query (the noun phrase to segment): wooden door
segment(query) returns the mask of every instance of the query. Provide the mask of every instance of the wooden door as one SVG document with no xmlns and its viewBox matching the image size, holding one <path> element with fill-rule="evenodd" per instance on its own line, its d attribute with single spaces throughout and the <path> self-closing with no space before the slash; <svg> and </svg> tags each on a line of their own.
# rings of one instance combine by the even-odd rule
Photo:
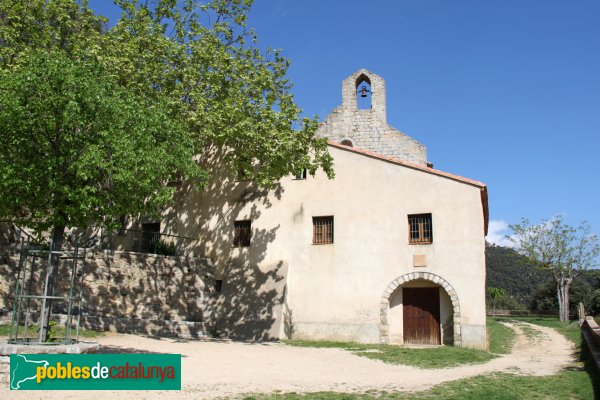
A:
<svg viewBox="0 0 600 400">
<path fill-rule="evenodd" d="M 439 287 L 427 287 L 425 288 L 403 288 L 403 334 L 405 343 L 415 344 L 441 345 L 440 330 L 440 310 Z"/>
</svg>

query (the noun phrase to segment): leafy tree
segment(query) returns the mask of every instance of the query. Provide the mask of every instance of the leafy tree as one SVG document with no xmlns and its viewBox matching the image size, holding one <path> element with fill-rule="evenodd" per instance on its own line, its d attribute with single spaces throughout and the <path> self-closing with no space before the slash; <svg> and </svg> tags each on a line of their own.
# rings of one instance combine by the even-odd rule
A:
<svg viewBox="0 0 600 400">
<path fill-rule="evenodd" d="M 487 290 L 488 294 L 491 298 L 493 303 L 493 312 L 495 315 L 496 309 L 496 301 L 501 298 L 505 296 L 506 296 L 506 292 L 504 289 L 495 287 L 488 287 Z"/>
<path fill-rule="evenodd" d="M 590 314 L 594 316 L 596 316 L 600 315 L 600 289 L 595 289 L 592 293 L 590 300 L 589 309 Z"/>
<path fill-rule="evenodd" d="M 567 321 L 569 317 L 569 289 L 574 280 L 586 270 L 597 265 L 597 258 L 600 253 L 600 245 L 596 236 L 591 234 L 589 225 L 583 222 L 576 229 L 563 222 L 563 217 L 559 216 L 552 219 L 533 226 L 524 218 L 520 224 L 511 225 L 514 235 L 509 237 L 518 252 L 527 257 L 532 264 L 551 273 L 555 284 L 559 309 L 559 314 L 561 321 Z"/>
<path fill-rule="evenodd" d="M 196 150 L 205 166 L 216 159 L 229 165 L 232 173 L 240 173 L 262 185 L 269 186 L 281 178 L 306 168 L 313 175 L 318 168 L 323 168 L 329 176 L 333 176 L 332 165 L 325 140 L 314 136 L 318 122 L 317 118 L 300 118 L 300 109 L 294 102 L 290 90 L 292 86 L 286 76 L 289 63 L 277 50 L 269 50 L 263 54 L 257 46 L 257 36 L 245 23 L 252 0 L 215 0 L 207 3 L 196 0 L 159 0 L 152 2 L 132 0 L 115 0 L 123 11 L 120 19 L 107 35 L 108 44 L 101 57 L 118 77 L 122 85 L 149 96 L 165 95 L 170 98 L 173 109 L 196 139 Z"/>
<path fill-rule="evenodd" d="M 171 197 L 172 189 L 164 184 L 171 180 L 196 179 L 199 185 L 206 182 L 211 163 L 219 162 L 267 187 L 283 177 L 306 167 L 312 175 L 320 168 L 333 177 L 332 161 L 324 139 L 315 138 L 317 118 L 300 118 L 301 111 L 290 94 L 291 84 L 286 77 L 289 62 L 277 51 L 262 52 L 257 45 L 255 33 L 245 25 L 251 0 L 214 0 L 207 3 L 196 0 L 114 0 L 121 9 L 121 18 L 112 29 L 107 29 L 107 19 L 96 15 L 88 7 L 86 0 L 30 0 L 23 2 L 0 0 L 0 138 L 4 146 L 0 161 L 0 217 L 7 217 L 38 230 L 51 230 L 55 249 L 61 248 L 66 227 L 83 227 L 93 223 L 112 223 L 118 215 L 149 214 L 163 207 Z"/>
<path fill-rule="evenodd" d="M 93 60 L 75 62 L 59 51 L 51 52 L 38 51 L 21 57 L 20 63 L 9 71 L 0 71 L 0 142 L 4 145 L 0 154 L 0 215 L 40 231 L 52 230 L 53 250 L 61 250 L 66 227 L 83 227 L 95 223 L 112 224 L 123 214 L 158 212 L 171 199 L 173 189 L 164 183 L 181 176 L 191 179 L 202 178 L 202 170 L 193 162 L 193 139 L 179 122 L 169 117 L 166 105 L 159 101 L 134 94 L 120 86 Z M 51 270 L 48 292 L 52 296 L 55 277 Z"/>
<path fill-rule="evenodd" d="M 30 0 L 24 1 L 0 0 L 0 67 L 5 70 L 18 65 L 21 57 L 28 54 L 32 50 L 60 50 L 73 59 L 86 59 L 91 54 L 100 54 L 103 46 L 103 40 L 107 18 L 96 16 L 87 6 L 87 1 L 65 0 Z"/>
<path fill-rule="evenodd" d="M 118 83 L 137 94 L 154 98 L 166 98 L 170 113 L 192 134 L 199 164 L 208 169 L 213 162 L 226 163 L 232 173 L 242 172 L 246 177 L 264 186 L 272 185 L 281 178 L 305 168 L 313 175 L 320 167 L 332 178 L 334 172 L 325 139 L 314 136 L 318 123 L 317 118 L 300 118 L 301 111 L 290 92 L 292 85 L 286 75 L 290 62 L 277 50 L 261 51 L 257 43 L 257 35 L 245 24 L 252 0 L 215 0 L 207 2 L 196 0 L 114 0 L 121 9 L 121 17 L 111 29 L 107 29 L 106 18 L 97 16 L 89 9 L 85 0 L 30 0 L 23 2 L 0 0 L 0 66 L 7 70 L 18 64 L 22 55 L 33 49 L 60 50 L 76 61 L 95 58 L 116 78 Z"/>
</svg>

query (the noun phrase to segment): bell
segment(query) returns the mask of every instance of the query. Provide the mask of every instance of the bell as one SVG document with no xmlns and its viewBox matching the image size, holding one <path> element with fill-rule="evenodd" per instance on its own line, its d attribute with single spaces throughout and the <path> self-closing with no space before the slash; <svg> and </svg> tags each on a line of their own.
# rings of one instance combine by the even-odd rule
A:
<svg viewBox="0 0 600 400">
<path fill-rule="evenodd" d="M 362 98 L 366 98 L 367 97 L 367 93 L 368 91 L 366 87 L 367 86 L 362 86 L 361 91 L 361 96 Z"/>
</svg>

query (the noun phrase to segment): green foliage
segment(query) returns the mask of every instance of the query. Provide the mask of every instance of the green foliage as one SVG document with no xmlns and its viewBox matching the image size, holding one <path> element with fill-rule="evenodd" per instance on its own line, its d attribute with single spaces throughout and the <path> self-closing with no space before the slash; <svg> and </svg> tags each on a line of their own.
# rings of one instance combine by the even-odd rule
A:
<svg viewBox="0 0 600 400">
<path fill-rule="evenodd" d="M 507 295 L 496 301 L 496 309 L 519 310 L 523 309 L 547 311 L 559 310 L 555 283 L 550 272 L 536 268 L 525 258 L 511 248 L 487 244 L 486 249 L 486 271 L 488 287 L 497 287 L 506 290 Z M 588 270 L 582 272 L 570 287 L 570 309 L 571 315 L 577 315 L 576 308 L 579 302 L 583 302 L 587 312 L 593 315 L 600 314 L 600 282 L 598 270 Z M 492 299 L 488 292 L 488 304 L 491 304 Z"/>
<path fill-rule="evenodd" d="M 506 354 L 510 353 L 516 337 L 515 331 L 499 322 L 498 319 L 487 318 L 487 331 L 489 339 L 489 352 L 495 354 Z"/>
<path fill-rule="evenodd" d="M 49 321 L 48 324 L 48 328 L 46 337 L 45 342 L 49 342 L 52 343 L 57 342 L 60 340 L 57 336 L 57 327 L 58 323 L 55 321 Z M 41 328 L 40 326 L 37 331 L 38 331 L 38 334 Z"/>
<path fill-rule="evenodd" d="M 392 345 L 363 344 L 350 342 L 318 341 L 300 340 L 290 340 L 285 342 L 289 345 L 301 347 L 334 348 L 340 348 L 351 352 L 357 355 L 382 361 L 387 363 L 409 365 L 427 369 L 451 367 L 464 364 L 481 363 L 488 361 L 496 356 L 483 350 L 468 349 L 451 346 L 442 346 L 433 348 L 415 349 Z"/>
<path fill-rule="evenodd" d="M 591 315 L 596 316 L 600 316 L 600 289 L 595 289 L 592 293 L 590 299 L 589 305 L 586 311 L 588 311 Z"/>
<path fill-rule="evenodd" d="M 541 282 L 545 282 L 550 280 L 551 276 L 548 272 L 537 269 L 527 262 L 527 259 L 519 254 L 514 250 L 510 248 L 491 244 L 486 244 L 486 270 L 487 286 L 500 288 L 506 290 L 506 296 L 497 302 L 497 308 L 502 309 L 522 309 L 528 307 L 531 302 L 533 296 Z M 488 295 L 488 300 L 492 299 Z"/>
<path fill-rule="evenodd" d="M 228 163 L 232 175 L 240 172 L 263 185 L 270 185 L 282 178 L 306 167 L 312 175 L 320 167 L 333 177 L 332 165 L 325 140 L 313 137 L 318 123 L 317 118 L 300 118 L 300 109 L 294 102 L 290 90 L 292 86 L 286 76 L 289 63 L 278 50 L 270 50 L 263 54 L 258 48 L 256 34 L 245 25 L 251 2 L 246 0 L 204 2 L 197 0 L 147 2 L 134 0 L 116 0 L 122 11 L 121 18 L 106 36 L 107 43 L 102 53 L 102 59 L 118 78 L 120 83 L 131 90 L 149 96 L 165 96 L 170 99 L 172 110 L 194 136 L 197 151 L 204 166 L 216 161 Z"/>
<path fill-rule="evenodd" d="M 579 303 L 583 303 L 586 311 L 592 315 L 595 315 L 596 311 L 594 296 L 594 287 L 597 287 L 595 280 L 591 278 L 589 273 L 584 273 L 570 286 L 570 305 L 569 312 L 572 317 L 577 318 L 578 314 L 577 308 Z M 534 295 L 531 302 L 531 309 L 536 310 L 558 310 L 557 290 L 556 283 L 549 281 L 540 285 Z"/>
<path fill-rule="evenodd" d="M 105 332 L 84 329 L 80 327 L 79 334 L 80 337 L 93 338 L 103 336 Z M 65 337 L 65 327 L 58 325 L 53 321 L 49 322 L 53 324 L 51 329 L 53 333 L 52 334 L 53 338 L 58 338 Z M 29 326 L 27 336 L 33 338 L 37 338 L 39 333 L 39 326 L 33 325 L 35 326 Z M 10 324 L 0 324 L 0 337 L 9 336 L 10 330 Z M 23 324 L 20 327 L 20 335 L 22 334 Z M 72 335 L 75 335 L 75 328 L 71 332 Z"/>
<path fill-rule="evenodd" d="M 524 311 L 528 309 L 529 305 L 520 302 L 513 296 L 505 296 L 498 299 L 495 304 L 497 310 L 511 310 Z"/>
<path fill-rule="evenodd" d="M 159 255 L 172 256 L 176 255 L 176 250 L 174 242 L 168 242 L 160 238 L 154 246 L 153 253 Z"/>
<path fill-rule="evenodd" d="M 0 69 L 5 70 L 13 68 L 21 63 L 23 57 L 34 51 L 60 51 L 68 55 L 72 60 L 86 60 L 93 54 L 101 54 L 106 23 L 107 19 L 95 15 L 87 6 L 87 0 L 76 1 L 72 0 L 30 0 L 24 1 L 0 0 Z"/>
<path fill-rule="evenodd" d="M 169 117 L 164 102 L 134 94 L 118 85 L 102 66 L 93 60 L 75 62 L 59 51 L 52 52 L 36 51 L 22 56 L 19 64 L 8 70 L 0 70 L 0 141 L 4 144 L 0 156 L 0 216 L 9 218 L 38 230 L 59 226 L 86 226 L 93 223 L 116 223 L 121 215 L 157 212 L 171 199 L 173 189 L 164 183 L 181 175 L 190 178 L 203 178 L 201 171 L 193 161 L 193 141 L 181 124 Z"/>
<path fill-rule="evenodd" d="M 579 227 L 573 227 L 565 223 L 562 216 L 558 216 L 550 220 L 545 220 L 536 225 L 531 225 L 526 218 L 519 224 L 510 225 L 515 234 L 509 237 L 515 246 L 516 251 L 528 259 L 529 263 L 542 269 L 550 271 L 555 278 L 574 278 L 582 272 L 597 265 L 597 257 L 600 253 L 600 245 L 596 235 L 591 234 L 590 227 L 586 222 L 582 222 Z"/>
<path fill-rule="evenodd" d="M 500 299 L 506 296 L 506 290 L 502 289 L 503 288 L 492 287 L 488 287 L 487 289 L 487 293 L 491 299 L 494 313 L 495 313 L 498 299 Z"/>
<path fill-rule="evenodd" d="M 567 321 L 569 317 L 570 299 L 569 292 L 570 286 L 577 277 L 587 270 L 597 265 L 597 259 L 600 254 L 600 244 L 597 237 L 590 232 L 590 227 L 586 222 L 582 222 L 579 227 L 573 227 L 565 223 L 562 216 L 558 216 L 550 220 L 546 220 L 536 225 L 531 225 L 526 218 L 519 224 L 510 225 L 515 234 L 509 237 L 518 252 L 528 259 L 530 263 L 543 270 L 549 271 L 557 285 L 557 294 L 559 309 L 560 321 Z"/>
<path fill-rule="evenodd" d="M 291 84 L 286 77 L 289 62 L 277 51 L 260 52 L 253 31 L 245 25 L 251 1 L 244 0 L 203 2 L 198 0 L 116 1 L 122 12 L 115 26 L 108 30 L 106 18 L 93 14 L 85 0 L 30 0 L 23 2 L 0 0 L 0 139 L 5 147 L 0 162 L 0 189 L 4 195 L 0 201 L 0 217 L 8 217 L 38 229 L 63 226 L 84 226 L 93 222 L 111 224 L 118 215 L 151 214 L 165 205 L 172 193 L 166 182 L 193 178 L 200 184 L 207 182 L 207 172 L 214 163 L 227 164 L 232 172 L 240 171 L 260 184 L 270 186 L 282 177 L 305 167 L 313 175 L 319 167 L 333 177 L 332 161 L 324 139 L 314 138 L 318 118 L 302 118 L 290 92 Z"/>
<path fill-rule="evenodd" d="M 488 296 L 489 294 L 492 299 L 496 300 L 506 295 L 506 290 L 502 289 L 503 288 L 492 287 L 488 287 L 487 290 Z"/>
</svg>

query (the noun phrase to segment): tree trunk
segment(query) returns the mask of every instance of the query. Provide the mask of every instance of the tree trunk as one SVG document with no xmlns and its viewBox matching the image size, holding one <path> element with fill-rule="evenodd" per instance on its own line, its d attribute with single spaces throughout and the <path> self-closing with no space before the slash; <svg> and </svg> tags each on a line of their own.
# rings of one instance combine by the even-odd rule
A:
<svg viewBox="0 0 600 400">
<path fill-rule="evenodd" d="M 559 317 L 561 321 L 569 321 L 569 290 L 572 279 L 562 277 L 557 280 L 557 292 L 559 307 Z"/>
<path fill-rule="evenodd" d="M 47 277 L 46 296 L 54 296 L 56 279 L 56 275 L 58 268 L 58 264 L 60 260 L 59 254 L 50 254 L 47 272 Z M 40 332 L 40 339 L 45 342 L 48 341 L 49 329 L 49 323 L 51 319 L 52 299 L 47 299 L 43 311 L 43 320 L 41 321 Z M 52 252 L 62 250 L 64 240 L 65 226 L 54 226 L 52 233 L 52 242 L 50 248 Z"/>
</svg>

